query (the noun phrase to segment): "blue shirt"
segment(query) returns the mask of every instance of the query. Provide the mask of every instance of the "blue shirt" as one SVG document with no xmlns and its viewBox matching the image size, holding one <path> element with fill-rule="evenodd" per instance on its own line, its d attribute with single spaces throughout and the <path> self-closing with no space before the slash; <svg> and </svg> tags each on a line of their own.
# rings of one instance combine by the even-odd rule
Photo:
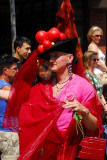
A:
<svg viewBox="0 0 107 160">
<path fill-rule="evenodd" d="M 9 132 L 11 131 L 6 128 L 2 127 L 3 121 L 4 116 L 6 107 L 7 101 L 0 99 L 0 131 L 4 131 Z M 0 88 L 1 90 L 4 86 L 8 85 L 10 86 L 12 85 L 4 80 L 0 80 Z"/>
</svg>

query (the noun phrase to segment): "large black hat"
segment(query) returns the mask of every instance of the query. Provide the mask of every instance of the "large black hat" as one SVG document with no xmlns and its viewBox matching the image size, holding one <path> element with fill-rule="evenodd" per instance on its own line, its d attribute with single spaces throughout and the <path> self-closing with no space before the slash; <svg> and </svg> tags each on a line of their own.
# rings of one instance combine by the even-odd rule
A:
<svg viewBox="0 0 107 160">
<path fill-rule="evenodd" d="M 52 47 L 39 54 L 39 57 L 45 59 L 49 59 L 49 53 L 54 51 L 58 51 L 67 53 L 71 53 L 71 54 L 75 55 L 75 51 L 77 43 L 77 37 L 73 38 L 71 38 L 56 42 L 53 46 L 52 44 Z"/>
</svg>

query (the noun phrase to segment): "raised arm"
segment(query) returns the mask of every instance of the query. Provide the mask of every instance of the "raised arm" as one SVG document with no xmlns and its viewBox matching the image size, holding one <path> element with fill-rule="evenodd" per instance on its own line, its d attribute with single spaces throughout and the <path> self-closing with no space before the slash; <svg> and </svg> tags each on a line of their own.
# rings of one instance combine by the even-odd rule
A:
<svg viewBox="0 0 107 160">
<path fill-rule="evenodd" d="M 97 66 L 101 71 L 106 72 L 107 72 L 107 68 L 106 65 L 104 65 L 100 60 L 97 62 Z M 98 53 L 99 52 L 98 49 L 97 45 L 93 43 L 91 43 L 88 47 L 88 51 L 93 51 Z"/>
</svg>

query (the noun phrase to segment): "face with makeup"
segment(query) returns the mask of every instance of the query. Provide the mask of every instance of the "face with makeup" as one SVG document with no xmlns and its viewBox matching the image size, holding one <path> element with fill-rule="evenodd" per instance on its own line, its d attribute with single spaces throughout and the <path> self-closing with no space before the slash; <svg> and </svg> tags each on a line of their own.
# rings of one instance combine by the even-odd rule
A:
<svg viewBox="0 0 107 160">
<path fill-rule="evenodd" d="M 97 31 L 94 31 L 91 37 L 92 41 L 96 44 L 98 45 L 100 43 L 102 36 L 102 32 L 99 30 L 95 30 Z"/>
<path fill-rule="evenodd" d="M 57 72 L 55 73 L 61 72 L 59 73 L 64 73 L 65 70 L 68 70 L 67 63 L 67 62 L 71 62 L 73 59 L 73 55 L 71 54 L 67 54 L 63 52 L 55 51 L 56 52 L 52 52 L 49 54 L 50 60 L 50 64 L 52 72 Z"/>
</svg>

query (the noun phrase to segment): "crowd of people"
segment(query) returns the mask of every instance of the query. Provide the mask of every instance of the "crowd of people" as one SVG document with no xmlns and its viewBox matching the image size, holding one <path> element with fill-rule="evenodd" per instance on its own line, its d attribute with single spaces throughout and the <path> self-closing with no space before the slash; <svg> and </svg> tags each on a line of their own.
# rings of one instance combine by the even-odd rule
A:
<svg viewBox="0 0 107 160">
<path fill-rule="evenodd" d="M 7 101 L 11 87 L 11 85 L 15 76 L 18 71 L 17 64 L 18 60 L 15 58 L 6 54 L 0 57 L 0 88 L 2 92 L 6 92 L 4 94 L 2 93 L 0 94 L 4 97 L 0 97 L 0 145 L 1 159 L 4 160 L 9 159 L 7 160 L 17 159 L 19 156 L 19 141 L 18 134 L 16 132 L 12 132 L 8 129 L 4 127 L 3 126 L 3 120 L 5 112 Z"/>
<path fill-rule="evenodd" d="M 103 32 L 101 28 L 97 26 L 92 26 L 89 30 L 87 37 L 89 44 L 87 47 L 87 51 L 83 54 L 83 63 L 85 72 L 77 75 L 76 71 L 82 68 L 79 63 L 79 56 L 75 57 L 75 53 L 78 39 L 75 37 L 67 39 L 65 34 L 61 40 L 61 35 L 60 31 L 57 31 L 58 34 L 56 39 L 51 33 L 51 38 L 46 39 L 50 45 L 41 52 L 37 49 L 31 53 L 31 41 L 25 37 L 17 37 L 14 43 L 15 52 L 13 57 L 5 54 L 0 57 L 0 104 L 3 104 L 0 107 L 0 144 L 1 160 L 17 160 L 42 160 L 40 159 L 49 160 L 63 160 L 75 159 L 78 152 L 78 147 L 80 142 L 84 135 L 94 137 L 102 137 L 104 130 L 102 123 L 102 115 L 107 116 L 107 104 L 106 99 L 103 94 L 103 85 L 107 83 L 104 78 L 104 75 L 107 74 L 107 67 L 105 64 L 105 56 L 99 47 L 100 41 L 103 35 Z M 78 58 L 78 65 L 75 61 L 75 58 Z M 41 43 L 44 44 L 44 39 Z M 81 125 L 81 130 L 79 125 L 79 124 Z"/>
<path fill-rule="evenodd" d="M 100 78 L 103 84 L 107 84 L 107 80 L 105 78 L 104 74 L 107 74 L 107 66 L 105 64 L 105 56 L 104 54 L 99 47 L 99 44 L 103 35 L 103 31 L 100 27 L 96 26 L 92 26 L 89 31 L 87 35 L 88 43 L 89 41 L 88 51 L 94 51 L 98 53 L 99 60 L 97 62 L 97 66 L 95 67 L 93 72 Z"/>
</svg>

